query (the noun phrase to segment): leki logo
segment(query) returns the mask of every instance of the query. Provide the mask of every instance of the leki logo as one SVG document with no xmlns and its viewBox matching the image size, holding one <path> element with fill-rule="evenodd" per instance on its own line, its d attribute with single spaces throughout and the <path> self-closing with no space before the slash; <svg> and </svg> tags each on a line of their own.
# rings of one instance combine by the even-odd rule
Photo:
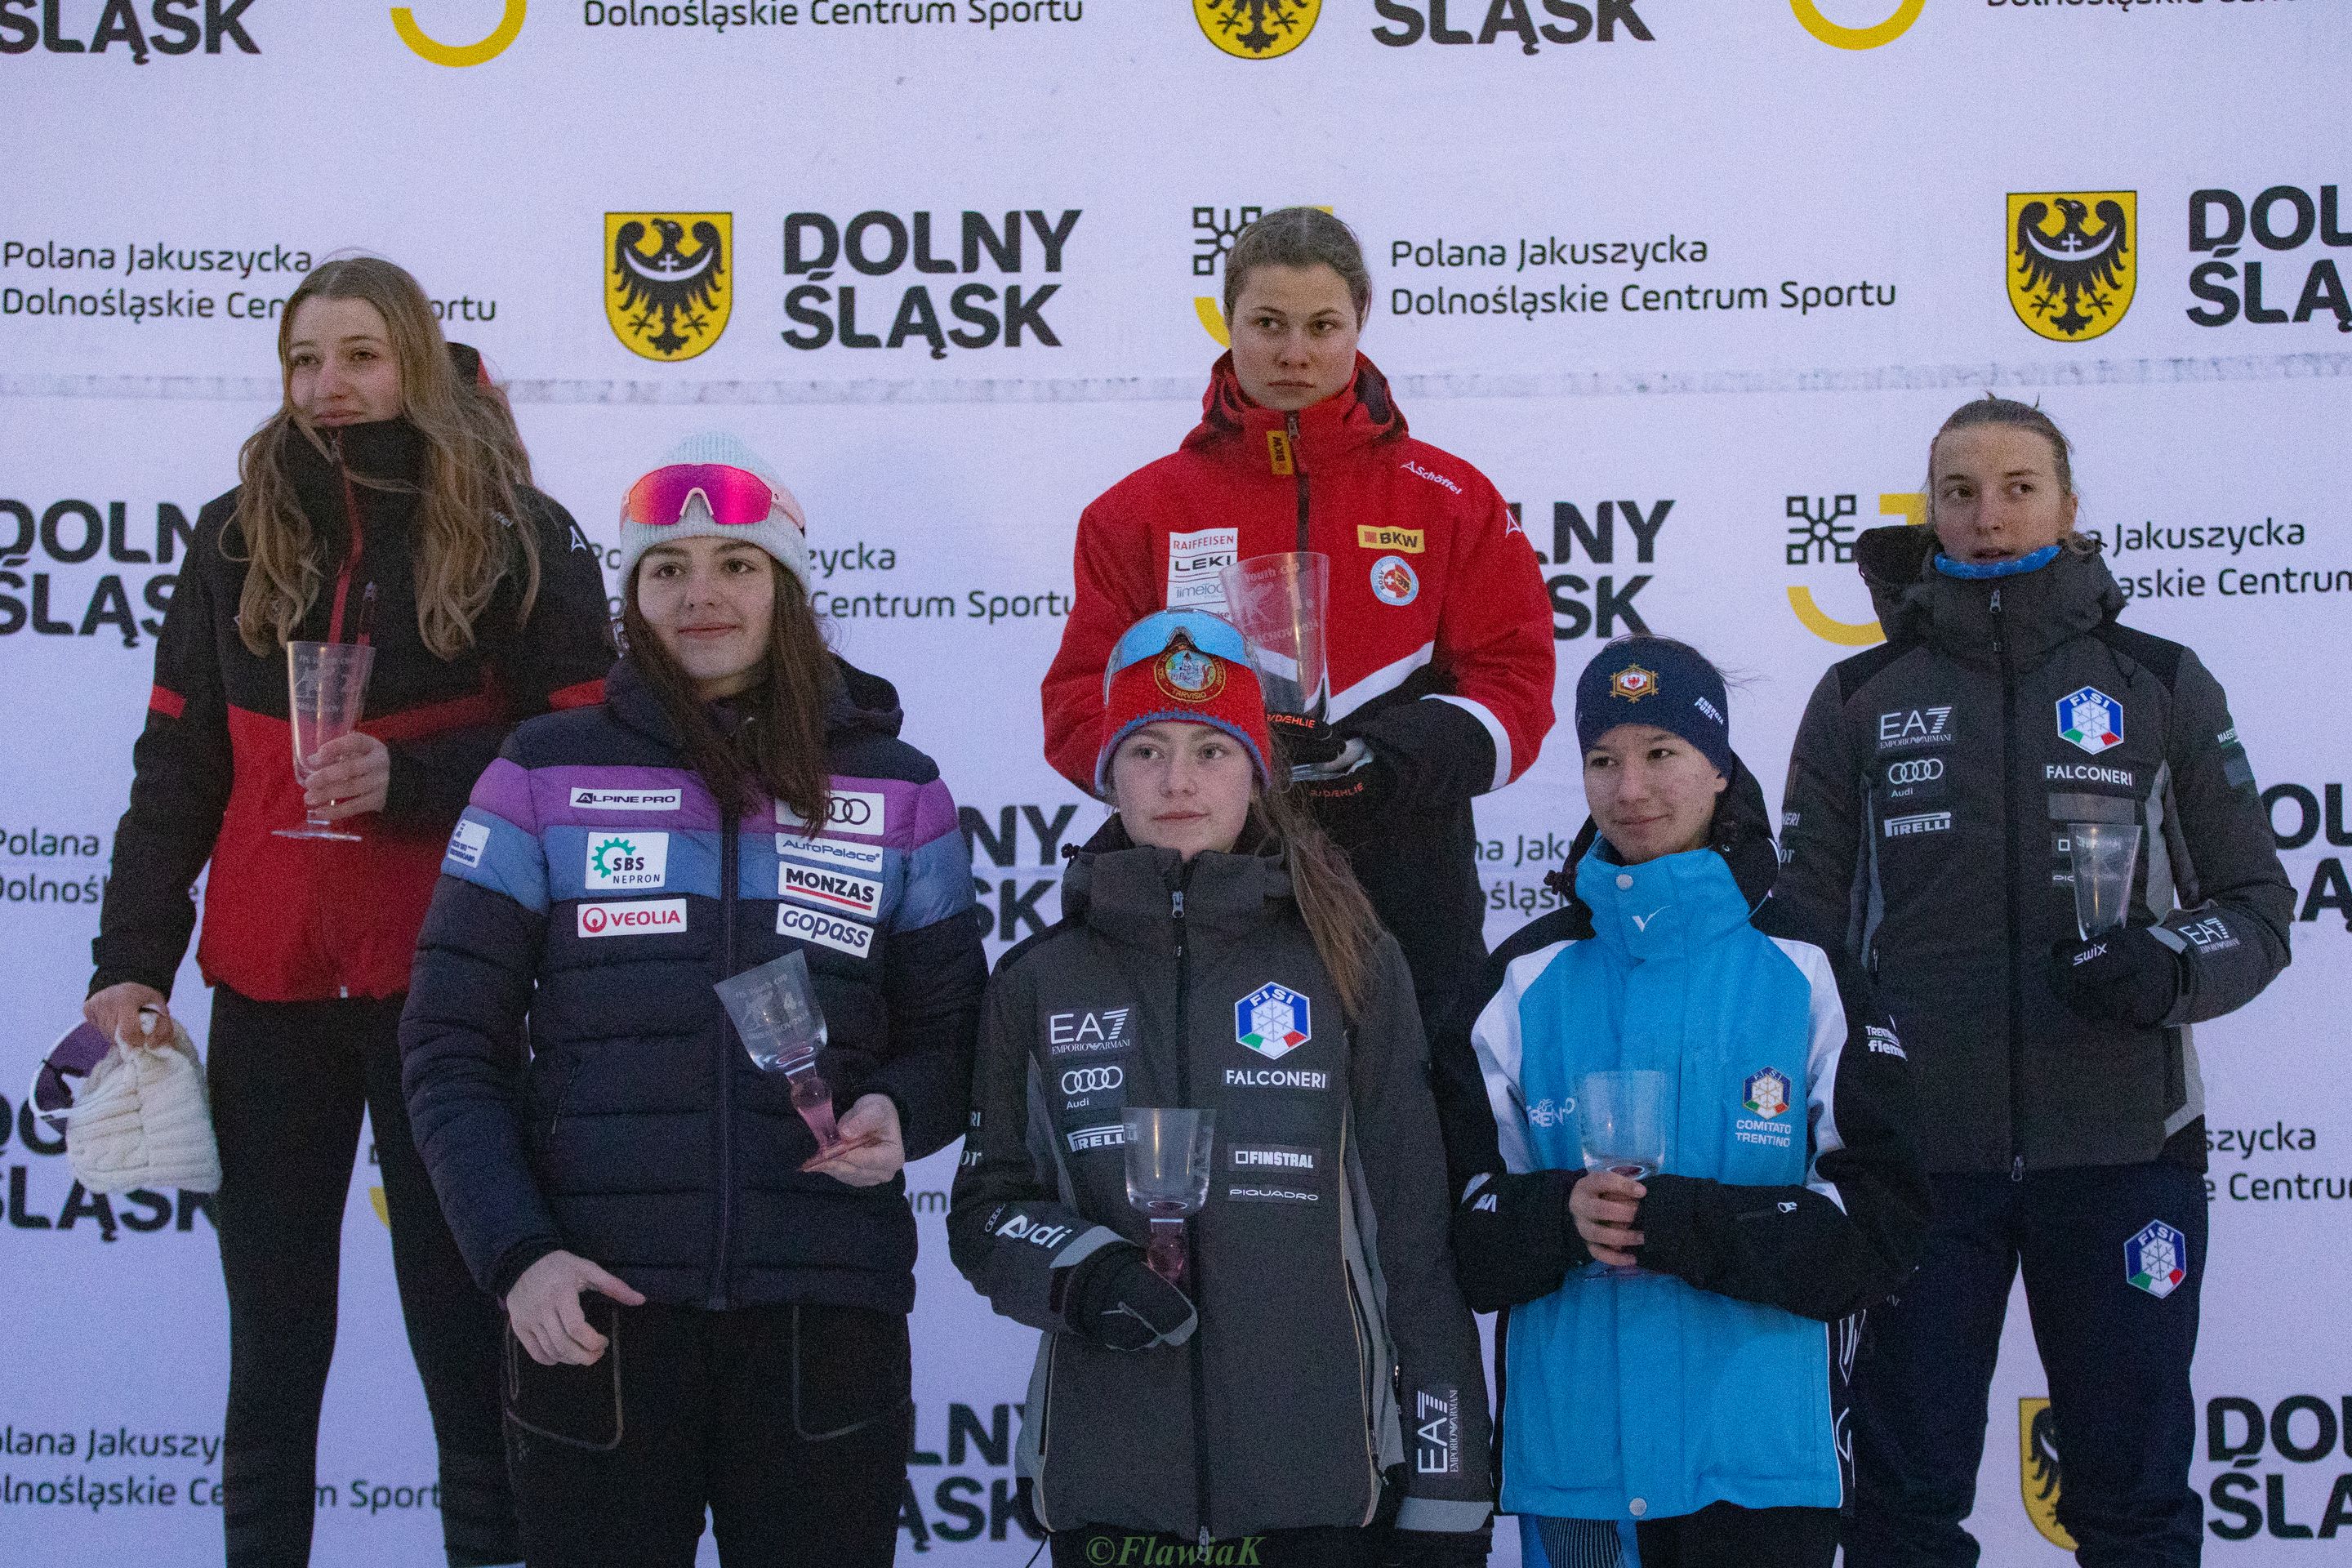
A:
<svg viewBox="0 0 2352 1568">
<path fill-rule="evenodd" d="M 1786 520 L 1785 563 L 1791 567 L 1833 565 L 1852 566 L 1856 538 L 1860 531 L 1857 494 L 1849 493 L 1832 496 L 1788 495 L 1783 499 Z M 1867 647 L 1884 640 L 1884 631 L 1874 617 L 1858 622 L 1841 620 L 1821 608 L 1810 584 L 1791 584 L 1785 590 L 1793 613 L 1808 630 L 1825 640 L 1844 647 Z M 1884 492 L 1876 498 L 1879 516 L 1900 519 L 1915 527 L 1927 524 L 1927 496 L 1917 492 Z M 1838 575 L 1849 584 L 1853 579 L 1850 570 Z"/>
<path fill-rule="evenodd" d="M 518 37 L 525 21 L 527 0 L 506 0 L 501 18 L 488 34 L 474 43 L 457 45 L 446 43 L 429 35 L 415 18 L 412 6 L 394 6 L 389 13 L 396 34 L 409 49 L 431 63 L 450 68 L 464 68 L 482 64 L 505 51 Z"/>
<path fill-rule="evenodd" d="M 607 260 L 604 298 L 608 320 L 619 342 L 642 357 L 668 363 L 697 356 L 716 342 L 725 329 L 731 307 L 731 213 L 606 213 L 604 250 Z"/>
<path fill-rule="evenodd" d="M 2011 235 L 2007 292 L 2019 320 L 2038 335 L 2056 342 L 2082 342 L 2103 335 L 2123 319 L 2134 297 L 2137 268 L 2136 193 L 2127 191 L 2010 194 L 2006 231 Z"/>
<path fill-rule="evenodd" d="M 1832 47 L 1851 50 L 1867 50 L 1888 44 L 1906 32 L 1921 16 L 1926 0 L 1900 0 L 1887 17 L 1879 23 L 1861 26 L 1840 25 L 1826 18 L 1817 0 L 1790 0 L 1792 11 L 1800 23 L 1812 37 Z"/>
<path fill-rule="evenodd" d="M 1193 0 L 1193 12 L 1203 33 L 1221 51 L 1244 59 L 1265 59 L 1286 54 L 1305 41 L 1318 19 L 1322 0 Z"/>
</svg>

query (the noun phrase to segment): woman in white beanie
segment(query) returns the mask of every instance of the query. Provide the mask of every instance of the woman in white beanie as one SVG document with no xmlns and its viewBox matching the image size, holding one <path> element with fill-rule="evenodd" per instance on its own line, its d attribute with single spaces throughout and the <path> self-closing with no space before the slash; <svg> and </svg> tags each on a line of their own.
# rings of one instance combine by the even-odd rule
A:
<svg viewBox="0 0 2352 1568">
<path fill-rule="evenodd" d="M 730 437 L 695 437 L 630 489 L 622 524 L 625 648 L 599 704 L 521 727 L 483 777 L 453 837 L 422 942 L 403 1034 L 406 1090 L 419 1145 L 468 1266 L 508 1309 L 508 1448 L 528 1561 L 567 1567 L 692 1563 L 708 1508 L 726 1562 L 791 1562 L 815 1546 L 831 1564 L 887 1563 L 894 1548 L 912 1419 L 908 1333 L 917 1236 L 899 1171 L 962 1132 L 984 967 L 956 808 L 931 760 L 897 738 L 900 714 L 892 687 L 831 655 L 810 605 L 803 511 L 763 462 Z M 867 1145 L 824 1161 L 782 1078 L 759 1072 L 728 1023 L 714 984 L 799 950 L 829 1031 L 822 1065 L 844 1139 Z"/>
</svg>

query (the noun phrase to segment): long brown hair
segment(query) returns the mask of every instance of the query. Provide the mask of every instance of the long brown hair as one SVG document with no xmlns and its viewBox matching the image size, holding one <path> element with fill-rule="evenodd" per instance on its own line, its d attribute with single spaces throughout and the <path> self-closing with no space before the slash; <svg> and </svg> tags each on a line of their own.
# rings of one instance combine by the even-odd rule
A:
<svg viewBox="0 0 2352 1568">
<path fill-rule="evenodd" d="M 297 312 L 311 298 L 362 300 L 383 318 L 400 379 L 404 417 L 423 437 L 425 454 L 421 484 L 415 569 L 419 631 L 427 648 L 440 658 L 454 658 L 474 643 L 474 626 L 510 569 L 520 568 L 520 619 L 528 620 L 539 589 L 540 565 L 536 529 L 522 512 L 517 491 L 530 481 L 528 461 L 500 396 L 460 379 L 426 295 L 407 271 L 378 257 L 331 259 L 314 268 L 288 297 L 277 340 L 285 401 L 245 443 L 239 457 L 240 490 L 235 518 L 249 563 L 239 607 L 240 637 L 252 652 L 268 657 L 294 635 L 323 584 L 323 559 L 284 464 L 289 442 L 305 440 L 324 450 L 319 437 L 299 419 L 292 404 L 289 349 Z M 354 473 L 353 483 L 393 488 Z"/>
<path fill-rule="evenodd" d="M 676 726 L 688 761 L 724 808 L 754 814 L 769 795 L 793 811 L 814 835 L 826 823 L 830 779 L 826 739 L 826 709 L 835 675 L 824 632 L 799 579 L 772 558 L 768 558 L 775 584 L 766 648 L 753 681 L 736 702 L 742 721 L 731 735 L 694 689 L 692 679 L 663 645 L 639 608 L 636 568 L 624 587 L 623 628 L 625 649 Z"/>
<path fill-rule="evenodd" d="M 1253 815 L 1286 856 L 1297 902 L 1317 952 L 1340 996 L 1343 1010 L 1350 1020 L 1360 1020 L 1371 998 L 1373 959 L 1382 927 L 1343 854 L 1287 790 L 1260 790 L 1253 801 Z"/>
</svg>

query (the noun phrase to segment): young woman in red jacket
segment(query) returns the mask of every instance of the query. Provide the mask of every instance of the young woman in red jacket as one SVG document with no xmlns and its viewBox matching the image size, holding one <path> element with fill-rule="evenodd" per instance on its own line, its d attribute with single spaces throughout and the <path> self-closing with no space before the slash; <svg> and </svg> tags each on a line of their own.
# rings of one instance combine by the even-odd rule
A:
<svg viewBox="0 0 2352 1568">
<path fill-rule="evenodd" d="M 1313 550 L 1330 558 L 1328 724 L 1284 726 L 1283 746 L 1320 824 L 1339 846 L 1409 963 L 1425 1026 L 1434 1038 L 1457 991 L 1475 982 L 1486 959 L 1472 799 L 1524 773 L 1553 723 L 1554 649 L 1549 603 L 1531 545 L 1491 482 L 1462 458 L 1412 438 L 1382 374 L 1356 349 L 1372 296 L 1370 276 L 1352 231 L 1321 209 L 1294 206 L 1265 215 L 1241 234 L 1227 262 L 1223 296 L 1233 349 L 1213 366 L 1201 421 L 1174 453 L 1131 474 L 1086 508 L 1076 538 L 1076 601 L 1043 690 L 1047 760 L 1083 791 L 1092 787 L 1107 659 L 1120 631 L 1160 608 L 1226 610 L 1219 570 L 1252 556 Z M 1492 1142 L 1492 1126 L 1476 1066 L 1466 1053 L 1433 1064 L 1455 1188 L 1484 1165 L 1457 1152 Z"/>
<path fill-rule="evenodd" d="M 228 1563 L 301 1564 L 312 1539 L 318 1421 L 335 1333 L 342 1215 L 363 1110 L 374 1131 L 402 1305 L 439 1444 L 442 1531 L 453 1568 L 520 1559 L 499 1411 L 499 1311 L 467 1276 L 411 1138 L 395 1035 L 419 931 L 448 837 L 473 785 L 515 721 L 554 707 L 598 702 L 612 651 L 598 560 L 562 508 L 530 488 L 528 461 L 499 392 L 461 374 L 418 283 L 392 262 L 356 257 L 316 268 L 289 298 L 278 332 L 285 402 L 244 445 L 238 488 L 205 506 L 164 620 L 128 808 L 117 831 L 86 1016 L 112 1037 L 140 1039 L 140 1009 L 163 1011 L 197 916 L 189 890 L 209 862 L 197 961 L 214 991 L 207 1070 L 224 1176 L 215 1208 L 229 1306 L 230 1373 L 222 1461 Z M 367 642 L 374 648 L 360 730 L 319 750 L 306 791 L 292 771 L 286 643 Z M 278 837 L 307 813 L 358 834 L 346 843 Z"/>
</svg>

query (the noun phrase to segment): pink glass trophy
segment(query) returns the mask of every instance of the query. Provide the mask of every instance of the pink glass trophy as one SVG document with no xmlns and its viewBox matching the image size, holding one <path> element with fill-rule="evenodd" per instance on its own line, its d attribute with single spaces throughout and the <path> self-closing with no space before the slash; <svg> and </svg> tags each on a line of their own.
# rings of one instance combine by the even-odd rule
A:
<svg viewBox="0 0 2352 1568">
<path fill-rule="evenodd" d="M 1204 1206 L 1211 1180 L 1214 1119 L 1213 1110 L 1169 1108 L 1129 1108 L 1124 1114 L 1126 1178 L 1130 1205 L 1149 1215 L 1150 1229 L 1146 1258 L 1150 1270 L 1171 1284 L 1181 1284 L 1186 1260 L 1186 1218 Z"/>
<path fill-rule="evenodd" d="M 878 1131 L 845 1139 L 838 1130 L 830 1086 L 818 1066 L 818 1052 L 826 1041 L 826 1024 L 811 986 L 804 954 L 797 950 L 717 984 L 716 989 L 751 1060 L 761 1072 L 784 1076 L 792 1102 L 815 1138 L 819 1152 L 800 1168 L 809 1171 L 845 1153 L 882 1142 Z"/>
</svg>

